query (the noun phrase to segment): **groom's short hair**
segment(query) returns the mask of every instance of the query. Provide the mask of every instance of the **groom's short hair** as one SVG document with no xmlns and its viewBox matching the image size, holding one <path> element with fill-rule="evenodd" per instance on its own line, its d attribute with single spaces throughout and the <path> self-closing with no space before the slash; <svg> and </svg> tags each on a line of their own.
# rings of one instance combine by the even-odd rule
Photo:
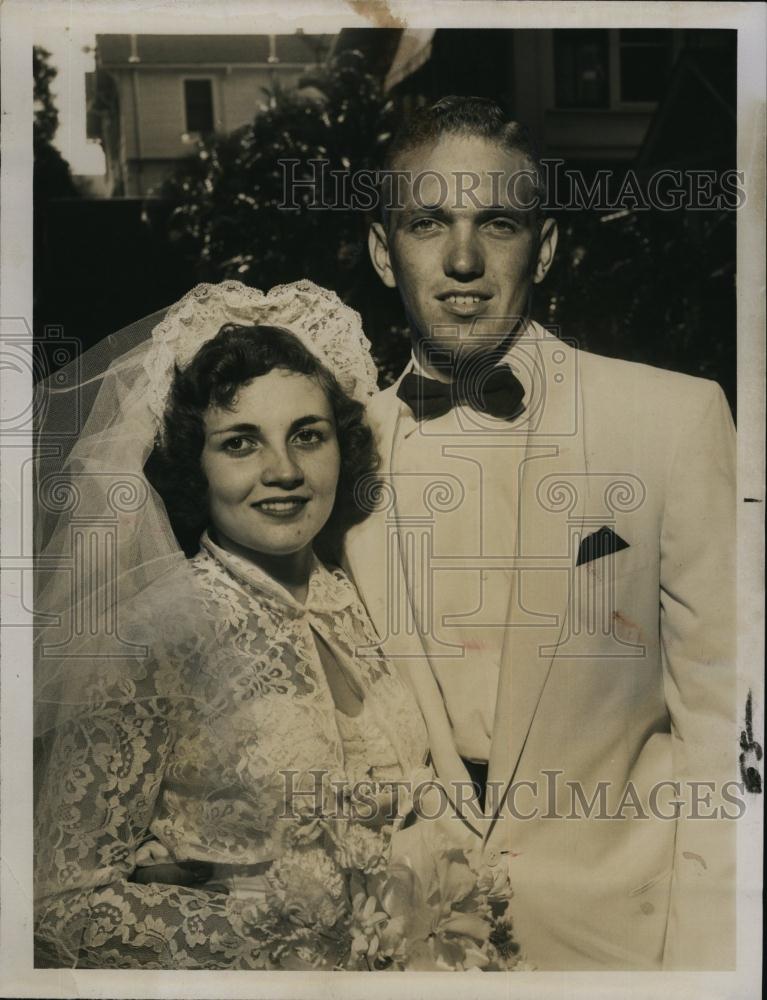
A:
<svg viewBox="0 0 767 1000">
<path fill-rule="evenodd" d="M 518 152 L 526 158 L 535 177 L 534 186 L 538 206 L 545 202 L 544 177 L 538 152 L 530 132 L 525 125 L 510 118 L 496 102 L 484 97 L 451 95 L 442 98 L 430 105 L 415 109 L 403 119 L 385 150 L 381 165 L 382 171 L 394 170 L 398 157 L 405 152 L 438 141 L 443 135 L 453 135 L 482 138 L 495 143 L 510 152 Z"/>
</svg>

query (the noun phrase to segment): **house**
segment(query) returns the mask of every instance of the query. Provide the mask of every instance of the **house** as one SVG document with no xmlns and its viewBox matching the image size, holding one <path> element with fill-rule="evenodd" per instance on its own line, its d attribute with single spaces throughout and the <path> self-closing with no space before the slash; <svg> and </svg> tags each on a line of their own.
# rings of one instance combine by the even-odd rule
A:
<svg viewBox="0 0 767 1000">
<path fill-rule="evenodd" d="M 334 51 L 350 47 L 362 48 L 373 66 L 385 61 L 382 74 L 386 91 L 403 111 L 446 94 L 471 94 L 499 99 L 513 117 L 529 126 L 545 158 L 560 158 L 582 169 L 629 166 L 637 156 L 682 52 L 700 49 L 714 56 L 729 49 L 735 32 L 706 29 L 588 28 L 566 29 L 461 29 L 386 31 L 378 29 L 350 29 L 342 31 L 334 43 Z"/>
<path fill-rule="evenodd" d="M 716 60 L 716 53 L 728 49 L 730 32 L 708 29 L 588 28 L 566 29 L 437 29 L 425 30 L 344 29 L 337 35 L 99 35 L 96 39 L 96 71 L 87 77 L 88 137 L 99 139 L 106 153 L 107 171 L 104 194 L 143 197 L 154 194 L 179 161 L 196 150 L 199 138 L 211 133 L 227 133 L 251 121 L 267 99 L 267 88 L 294 86 L 305 72 L 343 49 L 356 48 L 364 52 L 371 72 L 382 80 L 384 88 L 402 110 L 451 92 L 500 98 L 514 117 L 530 126 L 544 157 L 561 159 L 584 170 L 631 165 L 643 145 L 652 120 L 683 51 L 702 50 Z"/>
<path fill-rule="evenodd" d="M 268 88 L 294 86 L 307 69 L 323 61 L 331 46 L 332 36 L 296 33 L 291 35 L 96 35 L 96 72 L 87 75 L 88 138 L 100 140 L 105 152 L 107 168 L 105 194 L 112 196 L 144 196 L 154 194 L 181 160 L 196 150 L 199 139 L 211 133 L 228 133 L 251 121 L 266 100 Z"/>
</svg>

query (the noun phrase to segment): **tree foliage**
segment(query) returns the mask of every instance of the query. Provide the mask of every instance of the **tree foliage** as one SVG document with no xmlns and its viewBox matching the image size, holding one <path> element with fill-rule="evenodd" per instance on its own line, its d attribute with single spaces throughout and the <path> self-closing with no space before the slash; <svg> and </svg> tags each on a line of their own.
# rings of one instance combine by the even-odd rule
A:
<svg viewBox="0 0 767 1000">
<path fill-rule="evenodd" d="M 252 123 L 226 136 L 216 136 L 202 142 L 196 155 L 188 159 L 161 192 L 177 204 L 170 222 L 171 235 L 188 258 L 195 261 L 200 280 L 235 278 L 259 288 L 307 277 L 345 294 L 353 284 L 362 253 L 363 220 L 349 211 L 316 211 L 307 206 L 313 195 L 307 190 L 295 193 L 300 209 L 285 209 L 285 178 L 295 169 L 295 180 L 311 180 L 313 173 L 312 161 L 326 160 L 326 171 L 354 171 L 371 168 L 376 147 L 385 132 L 386 109 L 377 81 L 366 72 L 360 52 L 344 52 L 293 90 L 274 88 L 268 92 Z M 289 160 L 300 161 L 295 168 L 286 166 Z"/>
<path fill-rule="evenodd" d="M 297 182 L 317 177 L 312 161 L 324 160 L 327 178 L 333 170 L 350 174 L 374 169 L 393 124 L 393 106 L 383 98 L 380 83 L 367 69 L 366 59 L 357 51 L 347 49 L 307 76 L 293 90 L 274 88 L 266 92 L 252 123 L 229 135 L 206 139 L 165 185 L 161 194 L 175 205 L 169 224 L 169 235 L 182 259 L 190 262 L 198 280 L 211 281 L 233 278 L 263 289 L 305 277 L 334 290 L 361 313 L 384 384 L 396 377 L 409 354 L 409 343 L 398 295 L 380 284 L 369 263 L 366 246 L 368 217 L 362 211 L 310 209 L 313 192 L 295 187 L 296 210 L 285 209 L 285 176 L 290 169 Z M 334 193 L 330 187 L 318 199 L 332 200 Z M 292 169 L 279 162 L 299 161 Z"/>
<path fill-rule="evenodd" d="M 50 52 L 36 45 L 33 49 L 33 89 L 34 109 L 33 132 L 34 174 L 34 198 L 37 205 L 52 197 L 75 196 L 77 192 L 68 163 L 52 143 L 59 125 L 59 116 L 51 92 L 51 84 L 57 75 L 57 70 L 49 64 Z"/>
<path fill-rule="evenodd" d="M 553 269 L 538 294 L 535 313 L 541 321 L 557 326 L 563 336 L 596 353 L 641 362 L 718 380 L 733 404 L 735 399 L 735 262 L 736 214 L 734 210 L 691 211 L 681 209 L 670 213 L 656 210 L 611 214 L 585 210 L 564 212 L 559 219 L 560 241 Z"/>
</svg>

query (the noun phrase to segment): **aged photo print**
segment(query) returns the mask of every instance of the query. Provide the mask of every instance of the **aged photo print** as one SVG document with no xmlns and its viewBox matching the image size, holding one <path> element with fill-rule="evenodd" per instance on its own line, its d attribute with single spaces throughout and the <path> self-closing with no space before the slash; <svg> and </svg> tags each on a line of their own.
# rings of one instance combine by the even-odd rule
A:
<svg viewBox="0 0 767 1000">
<path fill-rule="evenodd" d="M 760 994 L 763 755 L 765 5 L 737 3 L 304 2 L 5 2 L 2 6 L 0 377 L 1 766 L 0 997 L 88 997 L 567 996 L 747 998 Z"/>
</svg>

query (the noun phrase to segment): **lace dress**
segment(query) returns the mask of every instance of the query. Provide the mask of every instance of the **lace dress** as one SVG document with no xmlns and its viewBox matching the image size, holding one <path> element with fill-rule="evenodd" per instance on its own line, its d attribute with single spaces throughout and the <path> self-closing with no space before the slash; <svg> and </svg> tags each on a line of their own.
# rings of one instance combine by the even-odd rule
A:
<svg viewBox="0 0 767 1000">
<path fill-rule="evenodd" d="M 350 716 L 336 709 L 336 720 L 343 747 L 345 770 L 348 780 L 353 783 L 371 780 L 380 782 L 401 777 L 402 774 L 393 745 L 379 725 L 368 701 L 365 701 L 358 715 Z"/>
<path fill-rule="evenodd" d="M 228 868 L 258 866 L 279 857 L 297 811 L 317 804 L 329 786 L 368 777 L 409 777 L 421 769 L 427 756 L 426 731 L 412 695 L 379 650 L 371 623 L 352 585 L 340 571 L 314 564 L 304 606 L 248 561 L 223 551 L 204 536 L 201 553 L 186 564 L 184 576 L 148 593 L 122 618 L 121 636 L 150 652 L 131 663 L 101 663 L 87 705 L 69 713 L 49 736 L 45 750 L 47 764 L 36 810 L 36 933 L 38 965 L 113 968 L 237 969 L 259 967 L 257 933 L 243 921 L 241 898 L 208 889 L 130 882 L 137 848 L 150 836 L 160 841 L 176 861 L 197 860 Z M 337 712 L 317 651 L 317 635 L 364 694 L 362 713 L 354 719 Z"/>
</svg>

